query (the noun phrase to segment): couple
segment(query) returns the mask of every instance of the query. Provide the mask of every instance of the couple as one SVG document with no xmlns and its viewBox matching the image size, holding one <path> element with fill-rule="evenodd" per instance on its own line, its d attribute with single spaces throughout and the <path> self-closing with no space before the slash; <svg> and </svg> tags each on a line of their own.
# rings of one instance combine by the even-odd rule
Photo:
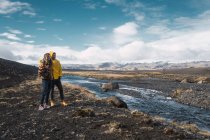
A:
<svg viewBox="0 0 210 140">
<path fill-rule="evenodd" d="M 44 58 L 40 60 L 39 65 L 38 72 L 38 76 L 42 78 L 41 98 L 41 99 L 39 107 L 39 110 L 42 110 L 47 109 L 53 106 L 54 106 L 55 102 L 54 101 L 54 86 L 56 85 L 59 90 L 60 93 L 61 105 L 65 106 L 67 105 L 64 100 L 63 88 L 61 82 L 62 70 L 60 62 L 56 58 L 56 53 L 51 51 L 49 52 L 51 53 L 46 53 L 44 54 Z M 51 94 L 50 106 L 48 105 L 49 95 Z"/>
</svg>

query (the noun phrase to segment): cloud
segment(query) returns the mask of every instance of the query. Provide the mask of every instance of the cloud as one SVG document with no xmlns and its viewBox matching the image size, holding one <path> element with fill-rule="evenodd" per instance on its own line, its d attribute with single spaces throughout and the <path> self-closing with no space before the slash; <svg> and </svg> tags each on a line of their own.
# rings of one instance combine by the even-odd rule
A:
<svg viewBox="0 0 210 140">
<path fill-rule="evenodd" d="M 18 55 L 14 54 L 11 47 L 8 47 L 8 45 L 11 46 L 15 43 L 17 42 L 13 42 L 6 40 L 4 40 L 0 39 L 0 54 L 1 58 L 12 60 L 17 61 L 23 60 L 22 56 L 20 55 Z"/>
<path fill-rule="evenodd" d="M 22 39 L 18 37 L 17 38 L 16 34 L 8 33 L 9 32 L 5 32 L 1 34 L 0 35 L 0 36 L 5 37 L 8 39 L 13 40 L 20 41 Z"/>
<path fill-rule="evenodd" d="M 97 7 L 96 3 L 84 3 L 84 7 L 87 9 L 91 9 L 92 10 L 96 9 L 96 5 Z"/>
<path fill-rule="evenodd" d="M 119 45 L 130 42 L 131 41 L 136 37 L 134 36 L 138 34 L 138 28 L 139 26 L 134 22 L 128 22 L 118 27 L 114 28 L 113 32 L 114 36 L 114 42 Z"/>
<path fill-rule="evenodd" d="M 61 61 L 62 64 L 77 63 L 90 63 L 113 62 L 119 62 L 123 63 L 128 62 L 143 62 L 166 61 L 174 62 L 187 61 L 191 61 L 210 60 L 210 49 L 209 44 L 210 46 L 210 41 L 208 37 L 210 36 L 210 30 L 206 31 L 194 32 L 193 33 L 185 34 L 181 36 L 173 37 L 150 42 L 145 42 L 141 40 L 133 40 L 129 43 L 120 45 L 117 47 L 105 48 L 97 44 L 86 44 L 86 49 L 80 51 L 72 49 L 72 47 L 68 46 L 62 46 L 40 45 L 26 44 L 22 43 L 0 40 L 0 44 L 1 52 L 5 49 L 8 54 L 8 51 L 15 56 L 22 56 L 21 60 L 18 61 L 30 64 L 36 64 L 38 59 L 43 56 L 44 52 L 48 52 L 51 50 L 57 52 L 58 57 Z M 33 59 L 29 59 L 32 55 Z M 13 59 L 16 60 L 16 58 Z"/>
<path fill-rule="evenodd" d="M 106 0 L 104 1 L 110 4 L 114 4 L 121 5 L 125 3 L 125 0 Z"/>
<path fill-rule="evenodd" d="M 152 42 L 148 44 L 150 46 L 154 48 L 155 49 L 159 50 L 159 59 L 162 60 L 174 61 L 181 60 L 190 60 L 210 60 L 210 58 L 207 54 L 206 56 L 206 52 L 210 52 L 210 47 L 209 49 L 210 42 L 208 38 L 208 37 L 210 34 L 210 30 L 206 30 L 208 31 L 203 31 L 187 33 L 182 35 L 166 39 L 164 39 Z"/>
<path fill-rule="evenodd" d="M 55 22 L 61 22 L 63 20 L 61 19 L 56 18 L 52 20 Z"/>
<path fill-rule="evenodd" d="M 209 18 L 210 13 L 206 11 L 193 18 L 185 17 L 180 17 L 175 19 L 171 21 L 167 20 L 161 20 L 157 22 L 150 26 L 145 30 L 139 27 L 140 26 L 136 21 L 126 22 L 113 29 L 111 33 L 105 37 L 103 35 L 103 41 L 106 37 L 106 42 L 110 42 L 111 45 L 102 45 L 101 41 L 97 39 L 98 43 L 94 42 L 91 44 L 86 44 L 85 49 L 81 50 L 72 49 L 75 47 L 69 46 L 62 46 L 44 45 L 42 44 L 38 45 L 28 42 L 24 43 L 18 42 L 14 42 L 15 38 L 11 39 L 11 35 L 17 37 L 16 34 L 7 33 L 2 36 L 8 38 L 8 40 L 0 39 L 1 55 L 4 51 L 7 54 L 9 59 L 13 59 L 22 62 L 30 64 L 36 64 L 39 58 L 43 56 L 43 54 L 52 50 L 56 52 L 62 64 L 77 63 L 90 63 L 113 62 L 119 62 L 123 63 L 130 62 L 144 62 L 165 61 L 174 62 L 197 61 L 201 61 L 210 60 L 210 42 L 209 38 L 210 34 L 210 25 L 207 25 Z M 160 37 L 153 40 L 145 41 L 139 36 L 145 32 L 144 31 L 148 34 L 156 35 Z M 10 39 L 7 37 L 5 36 L 10 36 Z M 7 55 L 4 55 L 5 59 Z"/>
<path fill-rule="evenodd" d="M 17 12 L 21 12 L 22 10 L 22 13 L 26 15 L 35 16 L 36 14 L 33 9 L 29 3 L 22 2 L 16 1 L 18 2 L 13 2 L 9 0 L 0 0 L 0 14 L 12 14 Z"/>
<path fill-rule="evenodd" d="M 182 36 L 183 34 L 187 34 L 193 32 L 199 32 L 201 31 L 210 29 L 210 10 L 209 10 L 200 14 L 193 18 L 187 17 L 179 17 L 172 20 L 162 19 L 164 20 L 157 20 L 154 24 L 150 26 L 145 29 L 145 33 L 150 35 L 154 35 L 158 38 L 162 39 L 165 38 L 169 38 L 178 36 Z"/>
<path fill-rule="evenodd" d="M 34 23 L 39 24 L 43 24 L 45 22 L 43 21 L 37 21 Z"/>
<path fill-rule="evenodd" d="M 107 28 L 103 26 L 99 27 L 98 29 L 102 30 L 106 30 Z"/>
<path fill-rule="evenodd" d="M 90 0 L 84 0 L 83 6 L 85 9 L 94 10 L 98 8 L 104 8 L 102 9 L 107 8 L 107 5 L 103 5 L 105 4 L 100 1 Z"/>
<path fill-rule="evenodd" d="M 47 29 L 43 28 L 37 28 L 37 30 L 44 31 L 48 30 Z"/>
<path fill-rule="evenodd" d="M 204 28 L 209 28 L 210 26 L 209 24 L 210 20 L 210 10 L 208 10 L 200 14 L 196 17 L 195 18 L 183 17 L 179 17 L 175 19 L 174 20 L 175 25 L 182 28 L 186 28 L 186 27 L 190 29 L 201 28 L 206 29 Z"/>
<path fill-rule="evenodd" d="M 23 11 L 24 16 L 25 15 L 34 16 L 37 14 L 33 11 Z"/>
<path fill-rule="evenodd" d="M 125 0 L 106 0 L 104 1 L 110 4 L 114 4 L 122 8 L 122 12 L 123 12 L 128 16 L 134 17 L 135 20 L 139 22 L 144 20 L 145 16 L 143 12 L 143 9 L 147 8 L 143 5 L 144 4 L 138 1 L 129 1 L 129 2 Z"/>
<path fill-rule="evenodd" d="M 22 31 L 14 29 L 9 29 L 9 32 L 13 34 L 22 34 Z"/>
<path fill-rule="evenodd" d="M 64 39 L 62 38 L 61 37 L 57 35 L 53 35 L 57 40 L 62 41 Z"/>
<path fill-rule="evenodd" d="M 5 55 L 4 54 L 4 58 L 16 61 L 23 63 L 30 64 L 37 64 L 39 59 L 43 57 L 44 53 L 51 51 L 55 51 L 56 52 L 58 56 L 57 57 L 61 60 L 63 64 L 66 63 L 75 63 L 80 62 L 79 60 L 75 61 L 80 54 L 79 53 L 79 52 L 72 49 L 68 46 L 53 46 L 45 44 L 35 45 L 34 44 L 17 42 L 6 40 L 0 39 L 0 50 L 1 50 L 0 54 L 6 53 L 11 54 L 13 54 L 9 56 Z M 19 58 L 20 59 L 17 59 L 17 55 Z M 20 55 L 21 56 L 21 60 L 20 57 Z M 2 55 L 1 56 L 2 58 Z M 13 56 L 15 57 L 12 57 Z"/>
<path fill-rule="evenodd" d="M 26 34 L 23 36 L 26 38 L 32 38 L 32 35 Z"/>
<path fill-rule="evenodd" d="M 34 43 L 36 41 L 31 40 L 29 41 L 25 41 L 28 43 Z"/>
<path fill-rule="evenodd" d="M 136 23 L 132 22 L 128 22 L 114 29 L 114 33 L 116 34 L 120 34 L 128 36 L 136 35 L 138 32 L 137 30 L 138 26 Z"/>
</svg>

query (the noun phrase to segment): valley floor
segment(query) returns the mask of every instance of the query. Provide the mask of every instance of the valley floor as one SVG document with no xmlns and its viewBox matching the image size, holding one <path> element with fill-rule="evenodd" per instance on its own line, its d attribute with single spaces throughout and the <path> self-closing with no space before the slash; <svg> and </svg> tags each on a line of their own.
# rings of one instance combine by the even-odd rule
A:
<svg viewBox="0 0 210 140">
<path fill-rule="evenodd" d="M 210 139 L 210 135 L 206 132 L 198 130 L 192 123 L 182 127 L 174 122 L 169 123 L 158 117 L 152 117 L 144 113 L 121 108 L 117 108 L 103 100 L 100 100 L 90 95 L 92 94 L 80 87 L 68 84 L 64 84 L 64 89 L 66 100 L 69 104 L 68 106 L 64 107 L 59 104 L 58 91 L 56 91 L 56 106 L 44 111 L 38 111 L 38 108 L 40 96 L 40 80 L 31 80 L 27 81 L 24 81 L 11 87 L 3 88 L 0 89 L 0 139 L 156 139 L 167 139 Z"/>
</svg>

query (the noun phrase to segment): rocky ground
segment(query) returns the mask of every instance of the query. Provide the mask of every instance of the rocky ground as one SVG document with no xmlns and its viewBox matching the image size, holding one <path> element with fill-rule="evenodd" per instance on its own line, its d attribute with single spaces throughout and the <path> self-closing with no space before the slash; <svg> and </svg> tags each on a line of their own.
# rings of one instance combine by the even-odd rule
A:
<svg viewBox="0 0 210 140">
<path fill-rule="evenodd" d="M 58 94 L 56 99 L 57 103 L 55 107 L 42 111 L 38 111 L 39 100 L 40 96 L 40 80 L 32 80 L 28 81 L 25 81 L 12 87 L 0 89 L 0 116 L 1 120 L 0 125 L 0 139 L 162 139 L 206 139 L 210 138 L 208 134 L 204 134 L 198 130 L 194 125 L 183 128 L 177 127 L 179 126 L 172 123 L 168 123 L 161 119 L 153 118 L 148 115 L 141 112 L 134 111 L 132 112 L 127 109 L 121 108 L 117 108 L 103 100 L 99 100 L 97 99 L 85 90 L 79 87 L 66 84 L 64 88 L 66 99 L 69 105 L 65 107 L 59 105 Z"/>
</svg>

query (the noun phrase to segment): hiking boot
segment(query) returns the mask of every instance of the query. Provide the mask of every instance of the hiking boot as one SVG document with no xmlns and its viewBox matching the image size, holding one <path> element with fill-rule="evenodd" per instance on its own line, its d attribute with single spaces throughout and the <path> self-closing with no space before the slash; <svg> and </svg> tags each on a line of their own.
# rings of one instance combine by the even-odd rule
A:
<svg viewBox="0 0 210 140">
<path fill-rule="evenodd" d="M 44 106 L 43 105 L 39 105 L 38 111 L 39 110 L 40 111 L 44 110 Z"/>
<path fill-rule="evenodd" d="M 49 105 L 45 104 L 44 105 L 44 109 L 49 109 L 51 107 Z"/>
<path fill-rule="evenodd" d="M 51 107 L 55 106 L 55 101 L 54 100 L 50 100 L 50 105 Z"/>
<path fill-rule="evenodd" d="M 67 106 L 68 105 L 65 101 L 61 101 L 61 105 L 63 106 Z"/>
</svg>

